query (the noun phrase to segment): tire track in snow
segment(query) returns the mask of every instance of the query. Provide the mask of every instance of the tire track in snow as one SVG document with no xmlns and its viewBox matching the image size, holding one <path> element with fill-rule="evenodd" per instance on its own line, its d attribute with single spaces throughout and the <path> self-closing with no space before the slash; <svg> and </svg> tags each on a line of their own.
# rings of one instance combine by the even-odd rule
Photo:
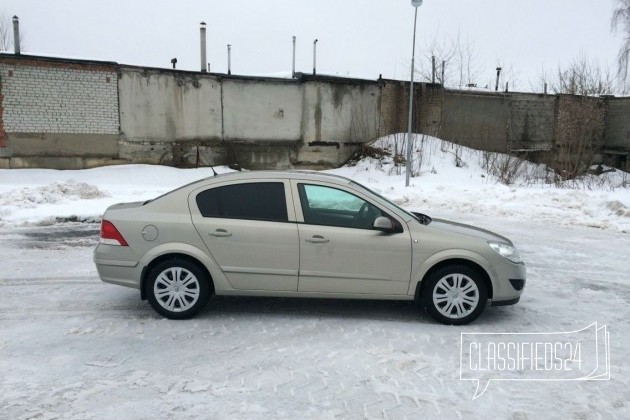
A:
<svg viewBox="0 0 630 420">
<path fill-rule="evenodd" d="M 92 285 L 99 284 L 99 278 L 95 276 L 86 276 L 81 276 L 46 277 L 26 277 L 4 278 L 0 278 L 0 287 L 7 286 L 30 286 L 53 285 L 70 285 L 81 284 Z"/>
</svg>

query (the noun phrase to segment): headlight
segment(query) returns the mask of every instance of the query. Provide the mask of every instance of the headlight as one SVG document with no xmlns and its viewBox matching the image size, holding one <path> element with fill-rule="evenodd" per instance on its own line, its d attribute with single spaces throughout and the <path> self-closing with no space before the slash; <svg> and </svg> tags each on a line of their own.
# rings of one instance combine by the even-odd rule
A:
<svg viewBox="0 0 630 420">
<path fill-rule="evenodd" d="M 517 249 L 513 246 L 506 243 L 500 242 L 489 242 L 488 243 L 491 248 L 500 255 L 514 263 L 519 264 L 523 263 L 522 259 Z"/>
</svg>

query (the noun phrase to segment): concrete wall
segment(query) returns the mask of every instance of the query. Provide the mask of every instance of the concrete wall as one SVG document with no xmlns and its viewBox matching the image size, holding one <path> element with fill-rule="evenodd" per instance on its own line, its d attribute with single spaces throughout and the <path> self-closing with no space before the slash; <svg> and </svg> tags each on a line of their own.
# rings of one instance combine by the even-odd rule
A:
<svg viewBox="0 0 630 420">
<path fill-rule="evenodd" d="M 224 153 L 219 145 L 222 138 L 222 108 L 221 85 L 218 79 L 197 73 L 160 70 L 124 66 L 119 68 L 119 100 L 121 131 L 119 150 L 119 157 L 135 163 L 166 164 L 181 166 L 197 163 L 197 149 L 193 150 L 193 146 L 204 145 L 203 152 L 207 156 L 202 163 L 209 164 L 219 164 Z"/>
<path fill-rule="evenodd" d="M 156 163 L 180 166 L 235 163 L 251 168 L 333 167 L 343 163 L 363 144 L 383 135 L 407 131 L 408 83 L 394 80 L 366 80 L 299 74 L 294 79 L 236 76 L 117 65 L 113 63 L 0 54 L 0 167 L 85 167 L 125 162 Z M 446 90 L 441 85 L 415 84 L 413 131 L 439 137 L 472 147 L 495 151 L 548 151 L 552 153 L 572 145 L 572 138 L 586 138 L 624 165 L 630 152 L 630 98 L 582 98 L 566 95 L 549 95 Z"/>
<path fill-rule="evenodd" d="M 192 73 L 155 71 L 124 67 L 120 69 L 119 94 L 121 133 L 127 140 L 140 141 L 164 141 L 221 139 L 221 115 L 222 111 L 220 83 L 216 79 Z"/>
<path fill-rule="evenodd" d="M 607 100 L 608 108 L 606 130 L 606 148 L 610 150 L 630 150 L 630 98 L 611 98 Z"/>
<path fill-rule="evenodd" d="M 224 114 L 224 134 L 223 139 L 229 141 L 291 141 L 298 142 L 301 138 L 302 106 L 302 85 L 292 81 L 269 81 L 265 82 L 250 80 L 233 80 L 227 79 L 222 81 Z"/>
<path fill-rule="evenodd" d="M 551 95 L 529 94 L 523 94 L 513 93 L 508 96 L 507 104 L 509 115 L 507 135 L 508 135 L 508 150 L 548 150 L 552 148 L 554 137 L 554 125 L 556 101 L 556 97 Z"/>
<path fill-rule="evenodd" d="M 253 79 L 222 79 L 223 101 L 223 144 L 226 155 L 225 159 L 247 168 L 272 168 L 285 169 L 293 167 L 296 162 L 297 150 L 302 144 L 303 92 L 303 85 L 294 80 L 270 79 L 265 80 Z"/>
<path fill-rule="evenodd" d="M 378 132 L 380 90 L 378 85 L 371 83 L 334 80 L 326 80 L 320 81 L 312 78 L 304 82 L 303 91 L 302 145 L 299 149 L 296 163 L 307 163 L 323 166 L 331 166 L 332 161 L 342 163 L 352 155 L 359 145 L 375 139 Z"/>
<path fill-rule="evenodd" d="M 506 96 L 498 94 L 483 94 L 475 92 L 453 91 L 446 91 L 444 95 L 439 137 L 469 147 L 491 151 L 504 152 L 508 151 L 507 136 L 508 119 L 509 115 Z"/>
<path fill-rule="evenodd" d="M 630 172 L 630 98 L 610 98 L 606 101 L 607 107 L 605 143 L 603 149 L 604 160 L 608 165 L 618 167 Z"/>
<path fill-rule="evenodd" d="M 356 149 L 357 144 L 373 140 L 377 136 L 379 96 L 379 87 L 369 82 L 320 81 L 309 77 L 289 79 L 255 78 L 145 69 L 123 66 L 120 70 L 120 111 L 122 140 L 120 148 L 120 157 L 137 162 L 191 165 L 199 158 L 207 164 L 220 164 L 228 161 L 252 168 L 288 168 L 297 166 L 310 167 L 333 167 L 345 161 Z"/>
</svg>

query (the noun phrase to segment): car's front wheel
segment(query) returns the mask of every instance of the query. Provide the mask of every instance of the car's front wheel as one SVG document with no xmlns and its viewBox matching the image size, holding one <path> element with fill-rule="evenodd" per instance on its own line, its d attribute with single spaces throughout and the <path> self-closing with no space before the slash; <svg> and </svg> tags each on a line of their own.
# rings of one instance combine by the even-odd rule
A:
<svg viewBox="0 0 630 420">
<path fill-rule="evenodd" d="M 192 262 L 181 259 L 171 259 L 162 262 L 153 267 L 149 273 L 145 287 L 146 296 L 154 310 L 163 316 L 170 319 L 183 319 L 192 317 L 200 311 L 208 301 L 210 293 L 209 280 L 205 272 Z"/>
<path fill-rule="evenodd" d="M 427 286 L 424 290 L 424 305 L 431 316 L 438 321 L 445 324 L 460 325 L 470 323 L 478 317 L 486 306 L 488 294 L 486 285 L 479 273 L 469 267 L 461 265 L 453 265 L 436 270 L 429 276 Z"/>
</svg>

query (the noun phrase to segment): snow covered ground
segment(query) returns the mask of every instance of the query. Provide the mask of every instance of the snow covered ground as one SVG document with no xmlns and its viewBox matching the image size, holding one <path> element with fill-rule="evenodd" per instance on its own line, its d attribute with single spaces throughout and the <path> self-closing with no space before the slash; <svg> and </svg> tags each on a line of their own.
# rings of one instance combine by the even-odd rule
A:
<svg viewBox="0 0 630 420">
<path fill-rule="evenodd" d="M 175 187 L 213 173 L 208 169 L 181 170 L 163 167 L 133 165 L 78 171 L 26 170 L 0 170 L 0 418 L 314 418 L 516 418 L 630 418 L 630 363 L 625 356 L 630 345 L 630 289 L 626 262 L 630 256 L 630 190 L 619 186 L 627 179 L 621 172 L 608 173 L 598 189 L 559 188 L 531 181 L 532 165 L 510 186 L 501 185 L 481 167 L 481 153 L 460 148 L 461 168 L 454 165 L 454 146 L 429 138 L 424 139 L 422 173 L 404 188 L 404 173 L 398 176 L 388 159 L 365 159 L 353 166 L 330 171 L 353 178 L 408 208 L 434 216 L 477 225 L 508 236 L 519 247 L 528 267 L 528 284 L 518 306 L 488 309 L 474 324 L 460 328 L 438 325 L 408 302 L 339 301 L 247 298 L 217 298 L 194 320 L 175 322 L 159 318 L 134 290 L 99 282 L 91 259 L 101 212 L 111 203 L 148 199 Z M 586 382 L 492 382 L 484 395 L 472 401 L 475 384 L 459 380 L 459 345 L 461 332 L 554 332 L 580 329 L 596 321 L 610 330 L 611 380 Z M 384 148 L 392 138 L 381 140 Z"/>
</svg>

